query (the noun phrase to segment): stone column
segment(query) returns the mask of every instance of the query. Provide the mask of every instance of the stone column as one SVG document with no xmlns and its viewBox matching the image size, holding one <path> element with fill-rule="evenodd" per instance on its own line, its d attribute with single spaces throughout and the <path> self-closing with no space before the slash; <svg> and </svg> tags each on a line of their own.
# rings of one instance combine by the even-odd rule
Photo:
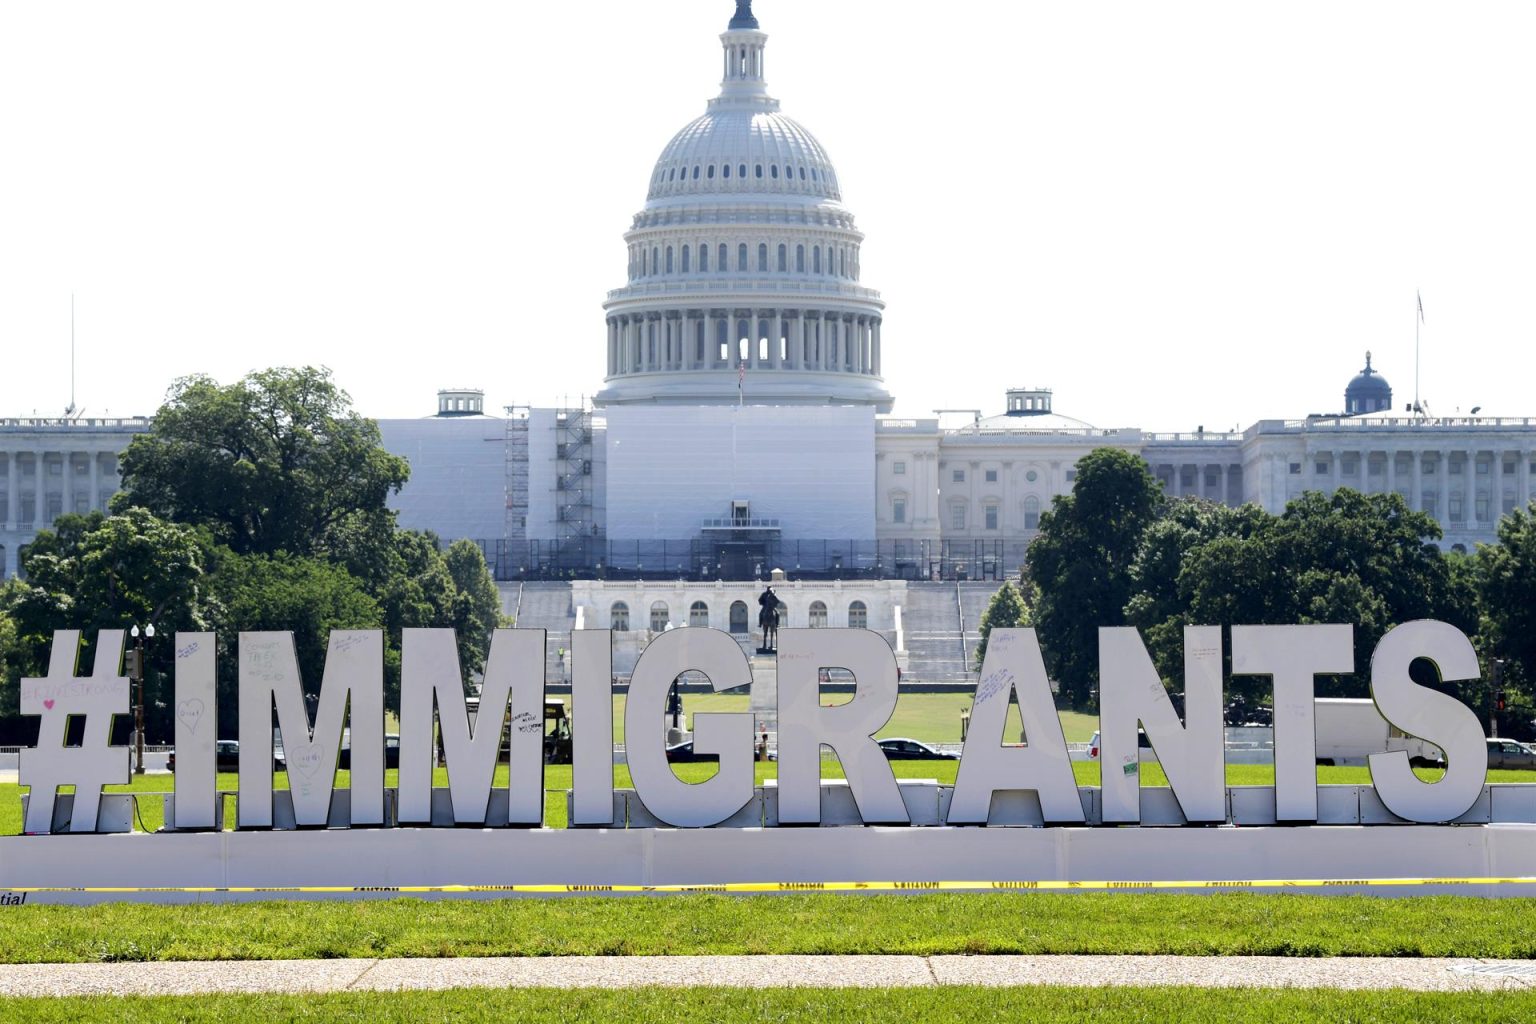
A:
<svg viewBox="0 0 1536 1024">
<path fill-rule="evenodd" d="M 1475 532 L 1478 528 L 1478 521 L 1476 507 L 1478 493 L 1477 476 L 1477 450 L 1467 450 L 1465 457 L 1465 473 L 1466 483 L 1464 489 L 1464 505 L 1466 521 L 1466 529 L 1470 532 Z"/>
<path fill-rule="evenodd" d="M 7 495 L 6 522 L 9 527 L 14 530 L 19 522 L 19 494 L 20 476 L 16 451 L 10 451 L 7 456 L 7 480 L 8 484 Z"/>
<path fill-rule="evenodd" d="M 1530 502 L 1530 465 L 1533 452 L 1529 449 L 1520 451 L 1520 463 L 1518 468 L 1516 502 L 1517 508 L 1524 508 Z"/>
<path fill-rule="evenodd" d="M 1385 453 L 1386 462 L 1384 476 L 1386 483 L 1386 490 L 1388 494 L 1396 494 L 1396 461 L 1397 453 L 1396 449 L 1388 449 Z"/>
<path fill-rule="evenodd" d="M 1412 493 L 1409 502 L 1409 507 L 1417 511 L 1423 511 L 1422 479 L 1423 461 L 1423 451 L 1417 448 L 1412 451 L 1413 462 L 1411 478 Z"/>
<path fill-rule="evenodd" d="M 1219 489 L 1218 500 L 1221 505 L 1229 505 L 1228 480 L 1228 466 L 1224 463 L 1218 466 L 1218 487 Z"/>
<path fill-rule="evenodd" d="M 1436 451 L 1438 475 L 1441 483 L 1437 488 L 1436 503 L 1434 514 L 1437 521 L 1444 527 L 1448 521 L 1449 469 L 1449 462 L 1446 451 Z"/>
<path fill-rule="evenodd" d="M 61 480 L 61 514 L 70 514 L 74 511 L 73 504 L 73 451 L 67 450 L 62 453 Z"/>
<path fill-rule="evenodd" d="M 42 529 L 49 525 L 47 515 L 46 492 L 46 452 L 38 451 L 34 456 L 35 476 L 33 529 Z"/>
<path fill-rule="evenodd" d="M 876 317 L 872 329 L 872 367 L 874 375 L 880 375 L 882 358 L 881 345 L 881 338 L 882 318 Z"/>
<path fill-rule="evenodd" d="M 89 466 L 90 510 L 104 510 L 104 504 L 101 499 L 100 492 L 99 467 L 99 452 L 91 452 Z"/>
</svg>

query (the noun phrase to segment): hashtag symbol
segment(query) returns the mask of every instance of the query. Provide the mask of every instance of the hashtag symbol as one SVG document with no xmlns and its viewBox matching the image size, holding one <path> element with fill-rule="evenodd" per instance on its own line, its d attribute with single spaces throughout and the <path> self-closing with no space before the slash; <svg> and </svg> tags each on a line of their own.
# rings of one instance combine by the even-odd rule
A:
<svg viewBox="0 0 1536 1024">
<path fill-rule="evenodd" d="M 76 676 L 80 630 L 55 630 L 47 675 L 42 678 L 22 678 L 20 692 L 21 714 L 41 716 L 37 746 L 21 750 L 18 782 L 31 788 L 23 831 L 30 833 L 52 832 L 55 799 L 59 785 L 73 785 L 75 789 L 69 832 L 95 832 L 103 785 L 129 783 L 129 748 L 109 746 L 111 715 L 129 713 L 129 681 L 118 674 L 124 645 L 123 630 L 99 631 L 92 676 Z M 66 730 L 70 717 L 84 717 L 84 735 L 81 747 L 65 747 Z"/>
</svg>

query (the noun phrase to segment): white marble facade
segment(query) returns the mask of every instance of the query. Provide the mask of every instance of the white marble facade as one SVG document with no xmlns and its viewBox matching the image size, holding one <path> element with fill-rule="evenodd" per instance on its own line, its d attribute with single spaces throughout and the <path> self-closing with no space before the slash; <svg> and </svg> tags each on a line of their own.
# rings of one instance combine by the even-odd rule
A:
<svg viewBox="0 0 1536 1024">
<path fill-rule="evenodd" d="M 0 418 L 0 518 L 0 566 L 6 579 L 17 574 L 19 550 L 35 538 L 38 530 L 50 527 L 61 514 L 105 511 L 108 499 L 118 488 L 118 457 L 134 435 L 149 429 L 146 419 L 90 419 Z"/>
</svg>

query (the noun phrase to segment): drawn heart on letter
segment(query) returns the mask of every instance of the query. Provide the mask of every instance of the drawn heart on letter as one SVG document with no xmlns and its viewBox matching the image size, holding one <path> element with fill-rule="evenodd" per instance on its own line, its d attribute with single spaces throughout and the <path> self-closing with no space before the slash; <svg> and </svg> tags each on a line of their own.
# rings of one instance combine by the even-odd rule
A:
<svg viewBox="0 0 1536 1024">
<path fill-rule="evenodd" d="M 55 699 L 45 699 L 43 702 L 45 709 L 51 710 L 55 705 Z"/>
<path fill-rule="evenodd" d="M 320 768 L 323 760 L 323 749 L 322 745 L 312 743 L 302 747 L 294 748 L 288 761 L 289 765 L 297 768 L 305 778 L 313 778 Z"/>
<path fill-rule="evenodd" d="M 198 699 L 189 699 L 177 703 L 177 718 L 189 732 L 195 732 L 204 711 L 204 703 Z"/>
</svg>

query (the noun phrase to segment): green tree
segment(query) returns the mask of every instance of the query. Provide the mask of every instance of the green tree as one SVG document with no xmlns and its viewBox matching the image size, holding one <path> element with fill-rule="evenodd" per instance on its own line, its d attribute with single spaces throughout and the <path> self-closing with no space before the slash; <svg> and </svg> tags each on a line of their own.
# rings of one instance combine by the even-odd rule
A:
<svg viewBox="0 0 1536 1024">
<path fill-rule="evenodd" d="M 1139 628 L 1164 680 L 1181 679 L 1183 671 L 1183 628 L 1195 624 L 1188 614 L 1189 597 L 1181 587 L 1181 572 L 1192 551 L 1219 538 L 1245 539 L 1272 518 L 1255 504 L 1233 508 L 1205 499 L 1190 498 L 1167 502 L 1163 515 L 1147 527 L 1130 571 L 1135 592 L 1125 608 L 1128 623 Z"/>
<path fill-rule="evenodd" d="M 19 689 L 20 667 L 17 661 L 17 631 L 15 623 L 8 610 L 13 587 L 9 583 L 0 585 L 0 721 L 19 717 Z"/>
<path fill-rule="evenodd" d="M 216 625 L 222 648 L 218 664 L 221 734 L 233 736 L 238 726 L 238 636 L 241 631 L 292 631 L 304 692 L 317 695 L 321 684 L 329 636 L 336 629 L 378 629 L 384 617 L 378 604 L 346 569 L 319 559 L 291 555 L 239 554 L 225 550 L 219 556 L 212 578 Z"/>
<path fill-rule="evenodd" d="M 1154 607 L 1168 613 L 1163 622 L 1230 626 L 1236 624 L 1347 623 L 1354 627 L 1356 665 L 1353 676 L 1318 679 L 1319 696 L 1363 696 L 1368 685 L 1369 660 L 1378 640 L 1394 625 L 1419 618 L 1439 618 L 1471 634 L 1478 626 L 1474 595 L 1464 572 L 1453 573 L 1451 561 L 1434 545 L 1441 535 L 1438 524 L 1429 515 L 1411 511 L 1397 494 L 1369 494 L 1342 488 L 1329 495 L 1310 491 L 1291 502 L 1280 517 L 1257 512 L 1234 528 L 1192 545 L 1183 554 L 1174 597 L 1164 604 L 1139 598 L 1132 605 L 1138 624 L 1145 626 Z M 1171 630 L 1153 634 L 1160 668 L 1171 677 L 1182 666 Z M 1236 681 L 1234 688 L 1260 690 L 1259 681 Z"/>
<path fill-rule="evenodd" d="M 1061 695 L 1072 707 L 1087 708 L 1095 703 L 1098 653 L 1097 628 L 1125 623 L 1125 609 L 1135 590 L 1130 570 L 1145 530 L 1154 520 L 1163 501 L 1160 488 L 1140 456 L 1116 449 L 1095 449 L 1078 462 L 1072 495 L 1058 496 L 1041 518 L 1039 533 L 1028 550 L 1026 574 L 1039 593 L 1034 616 L 1048 670 L 1059 683 Z"/>
<path fill-rule="evenodd" d="M 327 554 L 337 544 L 340 531 L 387 531 L 394 518 L 384 505 L 388 494 L 398 491 L 409 475 L 406 461 L 382 449 L 377 424 L 352 412 L 348 395 L 334 384 L 328 370 L 309 368 L 260 370 L 227 387 L 201 375 L 177 380 L 148 433 L 135 438 L 122 456 L 122 492 L 114 501 L 114 509 L 140 505 L 164 518 L 210 528 L 218 540 L 239 553 Z"/>
<path fill-rule="evenodd" d="M 1492 655 L 1505 660 L 1504 685 L 1528 697 L 1536 696 L 1536 501 L 1525 509 L 1515 509 L 1500 520 L 1497 529 L 1499 544 L 1480 547 L 1475 557 L 1486 633 L 1486 648 Z"/>
<path fill-rule="evenodd" d="M 1027 626 L 1031 623 L 1029 610 L 1019 589 L 1011 580 L 1004 582 L 1003 586 L 993 595 L 981 619 L 978 629 L 980 640 L 975 652 L 976 669 L 979 673 L 984 659 L 989 637 L 993 628 L 1011 628 Z"/>
<path fill-rule="evenodd" d="M 86 645 L 94 645 L 96 631 L 153 625 L 163 641 L 146 644 L 146 727 L 151 737 L 163 737 L 169 730 L 169 690 L 173 662 L 171 637 L 178 630 L 205 630 L 210 617 L 205 566 L 209 555 L 208 537 L 189 527 L 161 520 L 142 508 L 129 508 L 118 514 L 65 515 L 56 521 L 54 530 L 41 531 L 22 559 L 26 578 L 11 585 L 10 607 L 17 634 L 15 663 L 29 675 L 43 672 L 55 629 L 81 629 Z M 93 651 L 85 651 L 83 664 L 92 665 Z"/>
<path fill-rule="evenodd" d="M 455 589 L 452 621 L 458 640 L 461 662 L 466 672 L 483 672 L 490 635 L 502 622 L 500 595 L 480 547 L 471 540 L 461 539 L 450 546 L 443 556 Z"/>
</svg>

